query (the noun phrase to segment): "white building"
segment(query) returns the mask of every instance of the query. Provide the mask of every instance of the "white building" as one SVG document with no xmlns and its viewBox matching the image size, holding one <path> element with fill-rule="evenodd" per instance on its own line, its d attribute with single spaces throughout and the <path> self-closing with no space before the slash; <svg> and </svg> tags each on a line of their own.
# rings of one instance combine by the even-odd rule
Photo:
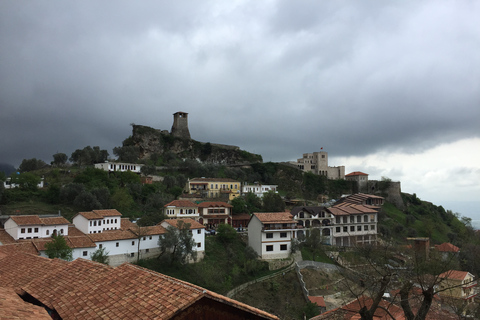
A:
<svg viewBox="0 0 480 320">
<path fill-rule="evenodd" d="M 296 237 L 297 223 L 291 218 L 293 218 L 290 212 L 277 212 L 273 213 L 254 213 L 251 218 L 248 225 L 248 243 L 257 253 L 262 259 L 283 259 L 289 257 L 291 248 L 291 240 Z"/>
<path fill-rule="evenodd" d="M 11 182 L 11 178 L 9 177 L 8 176 L 4 182 L 4 188 L 6 189 L 10 189 L 15 188 L 20 186 L 16 184 Z M 44 186 L 44 179 L 42 176 L 41 179 L 39 183 L 37 185 L 38 188 L 43 188 Z"/>
<path fill-rule="evenodd" d="M 190 218 L 184 219 L 168 219 L 161 221 L 160 225 L 166 229 L 170 227 L 178 228 L 178 222 L 181 221 L 185 224 L 190 224 L 190 232 L 196 245 L 194 249 L 197 253 L 197 260 L 203 259 L 205 251 L 205 227 L 198 222 Z"/>
<path fill-rule="evenodd" d="M 174 200 L 164 206 L 165 209 L 165 213 L 168 218 L 177 218 L 181 219 L 186 218 L 191 218 L 198 222 L 199 218 L 199 206 L 191 201 L 185 200 Z"/>
<path fill-rule="evenodd" d="M 37 215 L 25 215 L 23 216 L 11 216 L 4 224 L 6 232 L 16 240 L 26 239 L 45 238 L 51 237 L 52 234 L 68 236 L 68 229 L 69 221 L 62 217 L 50 217 L 42 218 Z"/>
<path fill-rule="evenodd" d="M 74 216 L 73 220 L 73 224 L 81 231 L 86 234 L 93 234 L 111 230 L 116 230 L 120 229 L 121 223 L 121 213 L 114 209 L 109 209 L 105 210 L 93 210 L 90 212 L 80 212 Z"/>
<path fill-rule="evenodd" d="M 105 162 L 103 163 L 96 163 L 94 166 L 95 168 L 105 170 L 103 171 L 116 172 L 116 171 L 123 172 L 130 171 L 136 173 L 141 173 L 141 169 L 143 166 L 143 164 L 122 163 L 112 162 Z"/>
<path fill-rule="evenodd" d="M 202 224 L 210 228 L 216 228 L 220 224 L 230 224 L 231 216 L 231 210 L 233 206 L 225 202 L 219 201 L 205 201 L 207 202 L 202 202 L 198 205 L 200 214 L 199 221 Z"/>
<path fill-rule="evenodd" d="M 278 193 L 277 189 L 278 185 L 264 185 L 256 183 L 254 184 L 247 184 L 245 183 L 242 187 L 242 194 L 252 193 L 256 195 L 258 197 L 262 198 L 265 193 L 272 191 L 275 193 Z"/>
<path fill-rule="evenodd" d="M 293 218 L 299 226 L 304 227 L 307 234 L 311 228 L 319 230 L 321 235 L 325 243 L 337 246 L 352 246 L 375 242 L 377 237 L 377 233 L 378 211 L 383 204 L 384 198 L 378 196 L 365 194 L 355 194 L 341 199 L 331 207 L 321 207 L 323 206 L 312 207 L 306 206 L 293 208 L 292 211 Z M 299 231 L 298 236 L 299 234 L 304 231 Z"/>
</svg>

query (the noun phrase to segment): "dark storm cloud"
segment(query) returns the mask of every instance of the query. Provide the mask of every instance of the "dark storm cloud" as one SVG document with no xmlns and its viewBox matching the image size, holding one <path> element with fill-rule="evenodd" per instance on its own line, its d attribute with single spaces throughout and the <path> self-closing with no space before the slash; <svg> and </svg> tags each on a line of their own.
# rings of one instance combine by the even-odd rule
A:
<svg viewBox="0 0 480 320">
<path fill-rule="evenodd" d="M 173 112 L 181 110 L 189 113 L 190 131 L 194 139 L 235 145 L 252 152 L 259 153 L 268 161 L 296 160 L 302 153 L 317 151 L 322 147 L 336 156 L 365 155 L 382 149 L 414 153 L 442 143 L 479 136 L 480 110 L 480 33 L 476 22 L 480 9 L 476 2 L 440 3 L 435 1 L 391 3 L 355 2 L 280 1 L 264 3 L 250 2 L 170 2 L 88 1 L 74 2 L 52 1 L 3 1 L 0 5 L 0 113 L 1 128 L 0 162 L 9 162 L 18 166 L 22 159 L 35 157 L 50 161 L 55 152 L 71 153 L 76 149 L 95 144 L 110 151 L 131 134 L 130 122 L 170 130 Z"/>
</svg>

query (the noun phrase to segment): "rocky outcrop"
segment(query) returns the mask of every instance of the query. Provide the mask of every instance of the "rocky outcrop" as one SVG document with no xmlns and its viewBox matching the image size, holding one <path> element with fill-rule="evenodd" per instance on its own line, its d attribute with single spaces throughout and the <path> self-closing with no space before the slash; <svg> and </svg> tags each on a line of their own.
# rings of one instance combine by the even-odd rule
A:
<svg viewBox="0 0 480 320">
<path fill-rule="evenodd" d="M 172 153 L 180 158 L 196 160 L 206 163 L 221 164 L 227 165 L 262 162 L 262 157 L 242 150 L 236 146 L 205 143 L 186 138 L 176 137 L 164 130 L 158 130 L 150 127 L 138 125 L 133 125 L 132 136 L 124 141 L 124 146 L 134 146 L 138 149 L 139 155 L 139 159 L 148 159 L 154 156 L 163 156 L 168 153 Z"/>
</svg>

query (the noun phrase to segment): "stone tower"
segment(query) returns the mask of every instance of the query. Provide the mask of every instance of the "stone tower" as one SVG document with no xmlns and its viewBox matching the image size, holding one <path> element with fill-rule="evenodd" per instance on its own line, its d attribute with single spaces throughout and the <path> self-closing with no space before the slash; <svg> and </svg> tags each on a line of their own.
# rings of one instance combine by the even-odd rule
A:
<svg viewBox="0 0 480 320">
<path fill-rule="evenodd" d="M 191 139 L 188 127 L 188 113 L 182 112 L 180 111 L 173 114 L 174 118 L 174 121 L 171 130 L 171 135 L 176 137 L 188 139 Z"/>
</svg>

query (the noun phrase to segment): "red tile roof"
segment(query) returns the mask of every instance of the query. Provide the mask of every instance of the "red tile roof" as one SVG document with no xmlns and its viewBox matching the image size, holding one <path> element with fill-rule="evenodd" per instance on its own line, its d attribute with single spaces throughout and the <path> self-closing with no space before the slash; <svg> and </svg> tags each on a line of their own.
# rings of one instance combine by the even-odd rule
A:
<svg viewBox="0 0 480 320">
<path fill-rule="evenodd" d="M 10 216 L 10 220 L 11 219 L 18 225 L 58 225 L 67 224 L 67 226 L 70 222 L 63 217 L 59 216 L 60 217 L 40 217 L 37 215 L 25 215 L 21 216 Z"/>
<path fill-rule="evenodd" d="M 253 215 L 257 217 L 263 224 L 268 223 L 270 224 L 275 223 L 296 223 L 293 219 L 293 217 L 290 212 L 274 212 L 270 213 L 254 213 Z"/>
<path fill-rule="evenodd" d="M 22 300 L 18 295 L 12 288 L 8 288 L 0 287 L 0 308 L 1 312 L 0 319 L 19 320 L 50 320 L 52 319 L 48 313 L 45 308 L 28 303 Z"/>
<path fill-rule="evenodd" d="M 105 210 L 93 210 L 89 212 L 80 212 L 75 216 L 80 215 L 87 219 L 88 220 L 102 219 L 105 217 L 117 216 L 121 216 L 122 214 L 115 209 L 109 209 Z"/>
<path fill-rule="evenodd" d="M 368 174 L 358 171 L 354 171 L 356 172 L 352 172 L 346 175 L 345 176 L 345 177 L 354 176 L 358 176 L 363 175 L 368 176 Z"/>
<path fill-rule="evenodd" d="M 41 225 L 42 223 L 38 215 L 26 215 L 22 216 L 10 216 L 10 220 L 11 219 L 18 225 Z"/>
<path fill-rule="evenodd" d="M 308 296 L 309 301 L 316 304 L 320 307 L 326 307 L 326 305 L 323 297 L 319 296 Z"/>
<path fill-rule="evenodd" d="M 439 275 L 439 278 L 445 279 L 458 280 L 463 280 L 467 277 L 468 273 L 467 271 L 460 271 L 454 270 L 450 270 L 448 271 L 443 273 Z"/>
<path fill-rule="evenodd" d="M 197 207 L 199 206 L 195 203 L 191 201 L 187 200 L 174 200 L 164 206 L 165 207 Z"/>
<path fill-rule="evenodd" d="M 125 240 L 126 239 L 136 239 L 138 236 L 130 230 L 122 230 L 118 229 L 120 230 L 114 230 L 104 231 L 100 233 L 92 233 L 87 235 L 91 240 L 95 242 L 106 241 Z"/>
<path fill-rule="evenodd" d="M 132 314 L 135 319 L 170 319 L 193 308 L 196 304 L 200 307 L 210 305 L 207 300 L 223 305 L 222 314 L 226 317 L 246 313 L 247 317 L 242 318 L 261 319 L 279 319 L 276 316 L 194 285 L 138 266 L 127 264 L 114 268 L 84 259 L 77 259 L 72 262 L 62 262 L 34 256 L 18 254 L 14 257 L 6 256 L 0 256 L 0 280 L 6 279 L 14 287 L 19 287 L 46 306 L 56 311 L 62 319 L 132 319 Z M 15 264 L 19 264 L 22 268 L 14 268 Z M 31 271 L 27 275 L 26 270 Z"/>
<path fill-rule="evenodd" d="M 459 252 L 460 250 L 460 248 L 450 243 L 443 243 L 440 245 L 435 245 L 435 248 L 440 252 Z"/>
<path fill-rule="evenodd" d="M 207 202 L 203 202 L 199 204 L 198 203 L 198 207 L 202 208 L 215 207 L 219 207 L 232 208 L 233 206 L 227 203 L 219 201 L 214 201 L 216 202 L 210 201 L 205 201 Z"/>
<path fill-rule="evenodd" d="M 159 225 L 166 223 L 173 227 L 177 228 L 178 222 L 181 221 L 186 224 L 190 224 L 190 228 L 191 230 L 196 229 L 203 229 L 206 227 L 201 224 L 193 219 L 189 218 L 184 218 L 186 219 L 166 219 L 159 223 Z"/>
<path fill-rule="evenodd" d="M 3 229 L 1 227 L 0 230 L 0 244 L 5 244 L 16 243 L 15 239 Z"/>
</svg>

